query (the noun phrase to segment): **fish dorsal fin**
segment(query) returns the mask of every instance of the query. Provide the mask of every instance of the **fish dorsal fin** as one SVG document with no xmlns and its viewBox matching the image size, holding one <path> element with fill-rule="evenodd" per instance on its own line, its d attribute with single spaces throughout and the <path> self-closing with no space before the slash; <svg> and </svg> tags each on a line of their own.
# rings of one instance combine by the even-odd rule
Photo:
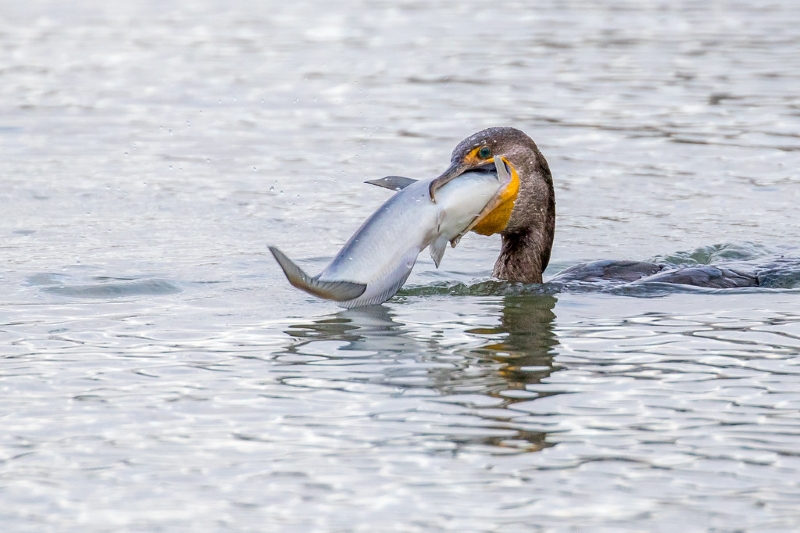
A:
<svg viewBox="0 0 800 533">
<path fill-rule="evenodd" d="M 429 245 L 429 251 L 432 259 L 438 269 L 444 254 L 448 240 L 444 237 L 440 236 Z"/>
<path fill-rule="evenodd" d="M 309 276 L 276 247 L 269 246 L 269 249 L 283 270 L 290 284 L 308 293 L 321 298 L 341 302 L 355 299 L 366 291 L 366 284 L 345 281 L 320 281 L 317 277 L 313 278 Z"/>
<path fill-rule="evenodd" d="M 401 176 L 387 176 L 379 179 L 365 181 L 365 183 L 374 185 L 396 191 L 400 191 L 418 180 Z"/>
</svg>

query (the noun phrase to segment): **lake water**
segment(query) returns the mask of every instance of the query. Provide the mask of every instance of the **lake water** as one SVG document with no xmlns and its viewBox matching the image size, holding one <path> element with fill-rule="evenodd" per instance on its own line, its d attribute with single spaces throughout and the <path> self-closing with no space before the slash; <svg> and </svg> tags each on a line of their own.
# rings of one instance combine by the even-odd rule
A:
<svg viewBox="0 0 800 533">
<path fill-rule="evenodd" d="M 795 1 L 660 1 L 472 3 L 468 2 L 280 2 L 31 0 L 0 6 L 0 462 L 0 522 L 4 531 L 504 531 L 787 531 L 800 529 L 800 14 Z M 346 312 L 291 288 L 266 248 L 276 244 L 312 273 L 319 272 L 354 230 L 390 193 L 361 182 L 388 174 L 428 177 L 443 171 L 458 140 L 496 124 L 519 127 L 536 140 L 553 169 L 559 216 L 550 275 L 586 259 L 652 259 L 679 264 L 727 262 L 768 273 L 764 288 L 718 291 L 658 287 L 645 290 L 559 289 L 498 283 L 489 279 L 500 239 L 468 235 L 437 269 L 425 252 L 403 292 L 383 306 Z"/>
</svg>

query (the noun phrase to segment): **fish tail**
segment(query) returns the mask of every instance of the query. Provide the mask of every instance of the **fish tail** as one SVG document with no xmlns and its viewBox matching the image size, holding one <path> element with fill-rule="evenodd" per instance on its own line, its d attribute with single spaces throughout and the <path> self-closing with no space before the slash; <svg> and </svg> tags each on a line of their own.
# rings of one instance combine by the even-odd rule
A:
<svg viewBox="0 0 800 533">
<path fill-rule="evenodd" d="M 271 252 L 282 269 L 291 285 L 317 297 L 340 302 L 355 299 L 366 291 L 366 284 L 344 281 L 321 281 L 316 277 L 310 277 L 290 259 L 276 247 L 268 246 Z"/>
</svg>

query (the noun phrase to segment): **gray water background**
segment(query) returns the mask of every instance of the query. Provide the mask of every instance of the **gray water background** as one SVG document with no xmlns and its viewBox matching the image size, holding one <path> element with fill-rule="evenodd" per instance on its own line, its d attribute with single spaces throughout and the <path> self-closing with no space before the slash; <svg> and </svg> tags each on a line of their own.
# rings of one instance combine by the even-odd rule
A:
<svg viewBox="0 0 800 533">
<path fill-rule="evenodd" d="M 4 531 L 787 531 L 800 529 L 800 313 L 796 253 L 800 229 L 800 9 L 794 1 L 437 2 L 301 2 L 145 1 L 132 3 L 32 1 L 0 4 L 0 525 Z M 751 290 L 556 291 L 489 281 L 499 239 L 468 235 L 437 270 L 423 253 L 405 291 L 382 307 L 345 312 L 290 288 L 265 247 L 277 244 L 312 273 L 319 272 L 354 230 L 390 193 L 361 183 L 391 173 L 425 178 L 445 169 L 454 144 L 474 131 L 497 124 L 519 127 L 535 138 L 554 172 L 559 217 L 550 275 L 581 260 L 653 258 L 676 264 L 732 262 L 749 269 L 786 260 L 769 287 Z"/>
</svg>

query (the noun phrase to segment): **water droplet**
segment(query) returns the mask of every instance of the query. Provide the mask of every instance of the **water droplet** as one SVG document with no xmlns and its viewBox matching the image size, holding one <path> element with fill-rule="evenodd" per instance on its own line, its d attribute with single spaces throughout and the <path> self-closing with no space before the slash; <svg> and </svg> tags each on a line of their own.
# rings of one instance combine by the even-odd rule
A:
<svg viewBox="0 0 800 533">
<path fill-rule="evenodd" d="M 270 186 L 269 191 L 272 192 L 274 191 L 274 186 Z"/>
</svg>

